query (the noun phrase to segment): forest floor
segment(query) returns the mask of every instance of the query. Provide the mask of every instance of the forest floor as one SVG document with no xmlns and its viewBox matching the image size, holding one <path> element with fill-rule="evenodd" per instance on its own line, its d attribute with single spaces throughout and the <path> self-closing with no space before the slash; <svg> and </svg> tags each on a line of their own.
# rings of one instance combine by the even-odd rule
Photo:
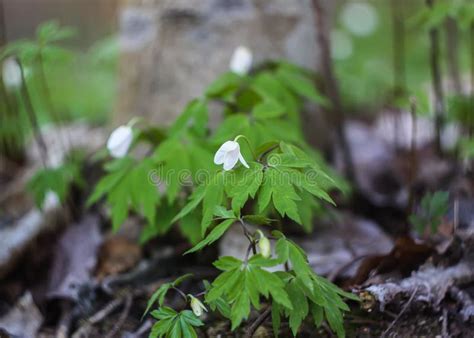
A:
<svg viewBox="0 0 474 338">
<path fill-rule="evenodd" d="M 375 124 L 352 122 L 347 128 L 356 174 L 355 188 L 350 201 L 335 195 L 339 208 L 331 210 L 332 217 L 318 220 L 311 236 L 295 230 L 292 236 L 308 253 L 308 259 L 314 270 L 347 290 L 357 293 L 363 301 L 350 303 L 351 311 L 345 318 L 347 337 L 473 337 L 474 327 L 474 180 L 472 173 L 448 156 L 441 158 L 434 153 L 430 142 L 419 140 L 413 164 L 413 150 L 402 145 L 397 149 L 381 136 Z M 2 160 L 0 171 L 0 308 L 0 337 L 147 337 L 152 324 L 151 318 L 141 319 L 149 297 L 163 283 L 172 280 L 185 273 L 193 273 L 194 277 L 184 282 L 182 288 L 188 292 L 198 292 L 203 289 L 198 280 L 212 280 L 218 273 L 210 265 L 216 256 L 234 251 L 231 231 L 218 248 L 208 248 L 197 255 L 181 256 L 190 247 L 179 233 L 172 231 L 164 237 L 152 240 L 142 246 L 137 244 L 142 221 L 132 216 L 118 233 L 111 233 L 105 205 L 88 210 L 84 208 L 85 195 L 77 193 L 63 206 L 53 203 L 42 212 L 33 207 L 33 202 L 24 189 L 26 178 L 31 174 L 32 168 L 15 166 Z M 416 237 L 409 223 L 406 202 L 410 198 L 420 200 L 424 191 L 450 191 L 449 209 L 434 235 Z M 229 337 L 240 336 L 255 323 L 254 337 L 273 337 L 271 322 L 264 305 L 260 313 L 253 313 L 242 331 L 231 333 L 228 321 L 208 314 L 204 318 L 206 326 L 198 332 L 202 337 Z M 299 337 L 332 337 L 329 328 L 323 324 L 318 330 L 309 322 L 300 329 Z M 91 187 L 97 178 L 97 168 L 87 167 L 84 171 Z M 280 337 L 291 337 L 288 325 L 283 322 Z M 178 295 L 171 301 L 176 308 L 185 306 Z"/>
</svg>

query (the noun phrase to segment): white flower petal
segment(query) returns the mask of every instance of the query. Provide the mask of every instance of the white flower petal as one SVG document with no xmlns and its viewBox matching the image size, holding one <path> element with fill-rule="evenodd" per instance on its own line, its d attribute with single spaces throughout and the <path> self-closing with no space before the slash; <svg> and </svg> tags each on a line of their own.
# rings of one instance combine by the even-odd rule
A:
<svg viewBox="0 0 474 338">
<path fill-rule="evenodd" d="M 224 167 L 223 165 L 224 170 L 228 171 L 234 168 L 239 159 L 239 158 L 238 154 L 232 153 L 227 153 L 224 160 Z"/>
<path fill-rule="evenodd" d="M 107 147 L 111 155 L 116 158 L 120 158 L 126 155 L 132 142 L 133 138 L 133 132 L 131 127 L 125 126 L 120 126 L 112 132 L 109 138 L 107 143 Z"/>
<path fill-rule="evenodd" d="M 227 152 L 236 150 L 237 149 L 241 150 L 240 149 L 240 145 L 237 142 L 233 141 L 227 141 L 218 149 Z"/>
<path fill-rule="evenodd" d="M 3 63 L 2 74 L 3 72 L 3 79 L 4 83 L 7 88 L 16 88 L 20 86 L 22 81 L 21 71 L 20 67 L 18 63 L 13 57 L 8 57 Z"/>
<path fill-rule="evenodd" d="M 220 149 L 216 152 L 214 159 L 214 163 L 218 165 L 222 164 L 224 163 L 224 159 L 226 154 L 226 152 Z"/>
<path fill-rule="evenodd" d="M 241 162 L 244 167 L 249 168 L 249 166 L 243 157 L 241 153 L 239 153 L 239 157 L 238 158 L 240 162 Z"/>
<path fill-rule="evenodd" d="M 231 71 L 238 74 L 243 75 L 247 74 L 251 68 L 252 62 L 252 53 L 248 48 L 243 46 L 239 46 L 234 52 L 231 59 L 230 66 Z"/>
</svg>

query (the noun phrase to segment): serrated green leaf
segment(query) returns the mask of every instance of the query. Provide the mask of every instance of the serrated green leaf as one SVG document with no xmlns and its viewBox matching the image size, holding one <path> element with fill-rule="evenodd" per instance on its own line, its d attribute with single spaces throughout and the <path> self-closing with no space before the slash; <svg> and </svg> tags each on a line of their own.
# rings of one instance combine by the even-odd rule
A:
<svg viewBox="0 0 474 338">
<path fill-rule="evenodd" d="M 222 222 L 218 225 L 210 232 L 208 236 L 192 248 L 184 253 L 187 254 L 195 252 L 201 249 L 206 246 L 211 244 L 218 240 L 228 229 L 235 221 L 235 219 L 227 219 Z"/>
<path fill-rule="evenodd" d="M 278 103 L 279 102 L 271 101 L 265 101 L 258 104 L 254 107 L 252 111 L 252 115 L 257 119 L 267 119 L 276 118 L 282 116 L 285 112 L 285 107 Z"/>
<path fill-rule="evenodd" d="M 227 93 L 239 87 L 242 80 L 240 76 L 232 72 L 228 72 L 223 74 L 216 80 L 210 85 L 208 87 L 206 91 L 206 96 L 214 98 L 223 96 Z"/>
<path fill-rule="evenodd" d="M 283 66 L 278 68 L 276 75 L 279 80 L 292 91 L 296 94 L 306 98 L 321 106 L 325 107 L 329 106 L 329 100 L 324 96 L 319 93 L 316 88 L 312 82 L 309 78 L 304 76 L 300 73 Z"/>
</svg>

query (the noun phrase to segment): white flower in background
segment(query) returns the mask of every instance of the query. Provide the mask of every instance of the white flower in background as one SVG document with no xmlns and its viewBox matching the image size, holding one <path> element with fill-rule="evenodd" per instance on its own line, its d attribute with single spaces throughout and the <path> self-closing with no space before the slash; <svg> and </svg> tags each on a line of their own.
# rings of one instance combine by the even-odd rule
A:
<svg viewBox="0 0 474 338">
<path fill-rule="evenodd" d="M 260 236 L 258 243 L 259 250 L 261 254 L 264 258 L 269 258 L 271 254 L 271 245 L 269 239 L 263 235 L 262 231 L 258 230 L 258 232 Z"/>
<path fill-rule="evenodd" d="M 331 39 L 331 53 L 334 58 L 338 60 L 342 60 L 346 59 L 352 55 L 353 51 L 353 46 L 351 38 L 348 34 L 341 30 L 333 30 L 330 35 Z"/>
<path fill-rule="evenodd" d="M 54 192 L 50 190 L 49 189 L 45 195 L 43 202 L 43 209 L 48 210 L 58 207 L 60 204 L 60 200 L 57 194 Z"/>
<path fill-rule="evenodd" d="M 228 171 L 234 168 L 239 160 L 246 168 L 250 168 L 240 152 L 240 146 L 238 142 L 234 141 L 227 141 L 219 148 L 215 155 L 214 159 L 214 163 L 218 165 L 223 164 L 224 170 Z"/>
<path fill-rule="evenodd" d="M 17 88 L 21 85 L 22 79 L 20 66 L 17 61 L 12 56 L 3 61 L 2 70 L 2 75 L 4 83 L 7 88 Z"/>
<path fill-rule="evenodd" d="M 247 47 L 243 46 L 239 46 L 239 47 L 235 49 L 230 62 L 230 67 L 231 71 L 240 75 L 244 75 L 248 73 L 252 65 L 252 53 Z"/>
<path fill-rule="evenodd" d="M 199 317 L 202 315 L 203 311 L 203 310 L 207 312 L 207 310 L 200 300 L 191 295 L 187 295 L 191 298 L 191 307 L 194 314 Z"/>
<path fill-rule="evenodd" d="M 107 142 L 107 148 L 110 153 L 112 157 L 119 158 L 124 157 L 127 153 L 129 149 L 133 139 L 133 134 L 132 127 L 128 126 L 120 126 L 112 132 Z"/>
<path fill-rule="evenodd" d="M 341 15 L 341 19 L 344 26 L 348 31 L 357 36 L 367 36 L 373 33 L 377 27 L 378 21 L 378 15 L 375 9 L 371 4 L 361 1 L 363 2 L 351 2 L 345 5 L 342 11 Z"/>
</svg>

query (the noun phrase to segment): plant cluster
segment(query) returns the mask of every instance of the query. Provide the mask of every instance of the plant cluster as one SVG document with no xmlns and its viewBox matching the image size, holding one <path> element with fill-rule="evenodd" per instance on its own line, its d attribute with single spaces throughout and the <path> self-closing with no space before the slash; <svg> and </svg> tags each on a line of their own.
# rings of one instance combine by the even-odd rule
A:
<svg viewBox="0 0 474 338">
<path fill-rule="evenodd" d="M 147 224 L 142 233 L 142 241 L 164 234 L 175 224 L 186 238 L 194 245 L 186 254 L 195 252 L 216 242 L 234 225 L 239 225 L 248 241 L 248 247 L 243 260 L 233 257 L 220 257 L 213 265 L 222 272 L 212 283 L 204 282 L 205 290 L 198 295 L 186 295 L 177 287 L 182 279 L 161 286 L 150 300 L 147 311 L 157 302 L 158 308 L 151 313 L 158 321 L 153 328 L 151 337 L 196 337 L 194 328 L 203 325 L 199 317 L 208 308 L 231 320 L 233 331 L 249 316 L 251 309 L 261 310 L 263 298 L 271 314 L 276 335 L 283 317 L 287 319 L 295 336 L 304 319 L 311 316 L 318 327 L 324 319 L 339 336 L 344 336 L 343 313 L 349 309 L 342 299 L 358 299 L 313 272 L 304 251 L 280 231 L 271 229 L 276 227 L 281 230 L 281 223 L 298 223 L 307 231 L 311 230 L 314 215 L 323 210 L 323 202 L 334 204 L 328 192 L 344 184 L 329 168 L 318 154 L 307 145 L 301 132 L 300 112 L 306 100 L 325 105 L 327 101 L 313 85 L 312 75 L 305 70 L 285 62 L 272 62 L 249 73 L 245 70 L 225 73 L 208 87 L 204 96 L 190 102 L 172 126 L 165 130 L 143 125 L 142 121 L 136 120 L 118 128 L 112 133 L 107 145 L 112 159 L 104 165 L 105 173 L 87 203 L 92 204 L 104 198 L 110 208 L 113 228 L 118 229 L 131 212 L 143 216 Z M 165 294 L 172 289 L 177 290 L 194 310 L 177 311 L 165 305 Z M 209 111 L 211 105 L 221 107 L 223 121 L 215 128 L 210 128 Z M 147 144 L 150 149 L 146 157 L 133 157 L 131 150 L 139 144 Z"/>
<path fill-rule="evenodd" d="M 8 157 L 15 157 L 15 154 L 21 154 L 29 133 L 38 134 L 39 126 L 46 122 L 58 123 L 73 118 L 85 118 L 94 122 L 103 121 L 113 102 L 115 75 L 115 65 L 118 54 L 118 45 L 115 39 L 106 39 L 97 43 L 86 53 L 80 53 L 64 47 L 64 43 L 71 40 L 77 34 L 73 28 L 61 26 L 55 21 L 49 21 L 40 25 L 37 29 L 35 38 L 19 40 L 5 45 L 0 51 L 0 62 L 2 70 L 0 77 L 0 152 Z"/>
</svg>

